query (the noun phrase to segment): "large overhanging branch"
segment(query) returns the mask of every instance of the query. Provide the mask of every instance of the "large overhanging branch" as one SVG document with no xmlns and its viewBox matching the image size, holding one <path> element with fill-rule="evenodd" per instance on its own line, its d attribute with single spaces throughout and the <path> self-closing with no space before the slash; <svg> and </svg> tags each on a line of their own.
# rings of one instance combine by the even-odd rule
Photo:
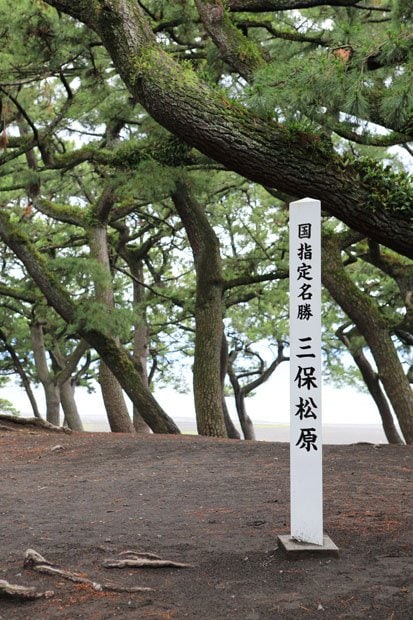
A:
<svg viewBox="0 0 413 620">
<path fill-rule="evenodd" d="M 82 0 L 47 0 L 48 4 L 62 10 L 83 21 L 99 34 L 115 65 L 130 91 L 156 121 L 205 154 L 249 179 L 296 197 L 312 196 L 321 200 L 324 209 L 353 228 L 407 256 L 413 257 L 413 230 L 411 224 L 413 188 L 405 186 L 405 192 L 399 192 L 397 179 L 380 179 L 380 168 L 367 169 L 356 162 L 345 161 L 320 137 L 300 132 L 293 133 L 274 123 L 265 121 L 202 82 L 187 66 L 182 67 L 160 48 L 139 4 L 120 0 L 102 0 L 87 4 Z"/>
<path fill-rule="evenodd" d="M 249 12 L 254 13 L 269 12 L 299 9 L 303 9 L 321 6 L 342 7 L 354 7 L 367 10 L 377 10 L 377 8 L 372 2 L 372 7 L 363 6 L 363 0 L 228 0 L 227 4 L 230 10 L 236 12 Z M 389 9 L 385 7 L 379 10 L 387 11 Z"/>
</svg>

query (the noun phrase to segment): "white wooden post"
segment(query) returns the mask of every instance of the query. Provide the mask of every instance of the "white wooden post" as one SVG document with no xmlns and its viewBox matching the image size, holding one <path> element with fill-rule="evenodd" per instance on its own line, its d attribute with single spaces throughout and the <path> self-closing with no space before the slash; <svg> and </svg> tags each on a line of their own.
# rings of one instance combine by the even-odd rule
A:
<svg viewBox="0 0 413 620">
<path fill-rule="evenodd" d="M 320 201 L 309 198 L 290 203 L 290 438 L 291 540 L 323 546 L 322 467 L 321 382 L 321 210 Z"/>
</svg>

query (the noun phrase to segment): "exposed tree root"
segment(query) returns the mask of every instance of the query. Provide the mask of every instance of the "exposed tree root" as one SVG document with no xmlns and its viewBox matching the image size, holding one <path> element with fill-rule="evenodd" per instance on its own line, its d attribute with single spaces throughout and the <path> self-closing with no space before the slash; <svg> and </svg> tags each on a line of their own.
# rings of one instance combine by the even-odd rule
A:
<svg viewBox="0 0 413 620">
<path fill-rule="evenodd" d="M 118 558 L 112 558 L 104 560 L 101 565 L 107 568 L 124 568 L 129 567 L 161 568 L 165 567 L 182 568 L 191 568 L 193 565 L 177 562 L 170 560 L 164 560 L 155 554 L 138 552 L 127 550 L 129 551 L 122 552 L 118 554 Z"/>
<path fill-rule="evenodd" d="M 19 600 L 31 600 L 41 598 L 49 598 L 54 595 L 54 591 L 38 591 L 36 588 L 23 586 L 22 585 L 12 584 L 4 580 L 0 580 L 0 596 L 7 596 Z"/>
<path fill-rule="evenodd" d="M 19 425 L 31 427 L 36 427 L 34 428 L 56 432 L 72 433 L 72 431 L 65 427 L 56 426 L 40 418 L 25 418 L 17 416 L 5 414 L 0 414 L 0 430 L 16 431 L 26 430 L 17 428 Z"/>
<path fill-rule="evenodd" d="M 66 570 L 53 564 L 48 561 L 36 551 L 32 549 L 28 549 L 25 554 L 24 567 L 32 569 L 45 574 L 56 576 L 69 580 L 76 583 L 81 583 L 90 585 L 95 590 L 99 592 L 104 591 L 127 592 L 148 592 L 153 590 L 147 587 L 127 587 L 111 582 L 100 583 L 92 580 L 79 573 Z"/>
</svg>

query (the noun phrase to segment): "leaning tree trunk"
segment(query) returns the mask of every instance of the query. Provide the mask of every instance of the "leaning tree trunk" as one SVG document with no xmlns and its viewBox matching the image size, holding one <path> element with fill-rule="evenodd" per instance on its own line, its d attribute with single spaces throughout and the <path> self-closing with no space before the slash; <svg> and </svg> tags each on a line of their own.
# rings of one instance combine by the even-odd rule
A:
<svg viewBox="0 0 413 620">
<path fill-rule="evenodd" d="M 247 413 L 245 405 L 245 393 L 240 384 L 237 377 L 230 364 L 229 365 L 228 373 L 234 393 L 236 408 L 241 427 L 245 440 L 256 440 L 254 426 L 250 418 Z"/>
<path fill-rule="evenodd" d="M 226 402 L 224 392 L 224 385 L 226 376 L 228 369 L 228 343 L 224 332 L 223 337 L 221 348 L 221 380 L 222 400 L 222 404 L 225 424 L 227 432 L 228 438 L 233 439 L 240 439 L 241 435 L 235 426 L 230 416 Z"/>
<path fill-rule="evenodd" d="M 31 387 L 30 381 L 18 356 L 14 348 L 8 341 L 6 334 L 0 329 L 0 338 L 3 342 L 5 347 L 11 358 L 15 369 L 20 378 L 23 387 L 27 395 L 32 408 L 33 414 L 35 418 L 41 418 L 41 416 L 33 391 Z"/>
<path fill-rule="evenodd" d="M 228 437 L 230 439 L 241 439 L 241 436 L 234 423 L 230 415 L 225 398 L 223 397 L 222 407 L 223 409 L 224 419 Z"/>
<path fill-rule="evenodd" d="M 360 291 L 346 273 L 342 262 L 338 237 L 323 235 L 323 244 L 322 276 L 324 284 L 331 295 L 353 322 L 366 341 L 374 358 L 383 386 L 397 418 L 406 443 L 413 443 L 413 392 L 409 382 L 404 372 L 391 337 L 388 324 L 380 312 L 374 300 Z"/>
<path fill-rule="evenodd" d="M 112 432 L 133 432 L 134 428 L 127 409 L 121 386 L 116 378 L 106 364 L 101 359 L 99 371 L 99 382 L 106 411 L 110 427 Z M 89 228 L 89 242 L 92 257 L 96 259 L 102 269 L 102 273 L 95 281 L 95 296 L 97 301 L 103 303 L 109 311 L 114 309 L 114 304 L 112 284 L 112 278 L 110 269 L 109 256 L 107 244 L 107 230 L 105 224 L 99 223 Z M 117 337 L 113 334 L 113 338 L 118 341 Z"/>
<path fill-rule="evenodd" d="M 403 441 L 398 432 L 395 424 L 391 409 L 381 386 L 379 377 L 364 354 L 363 350 L 361 346 L 354 346 L 350 338 L 339 329 L 337 334 L 340 339 L 347 348 L 352 356 L 375 403 L 382 421 L 383 429 L 387 439 L 390 444 L 403 444 Z"/>
<path fill-rule="evenodd" d="M 185 228 L 194 258 L 196 277 L 195 316 L 195 347 L 193 371 L 194 400 L 199 434 L 220 437 L 227 437 L 222 401 L 223 397 L 221 375 L 221 350 L 223 339 L 223 306 L 222 301 L 223 283 L 219 242 L 203 210 L 191 195 L 186 184 L 179 181 L 172 196 L 177 211 Z"/>
<path fill-rule="evenodd" d="M 116 378 L 105 363 L 101 360 L 99 366 L 99 371 L 98 380 L 110 427 L 112 432 L 133 432 L 133 426 L 128 413 L 120 384 Z"/>
<path fill-rule="evenodd" d="M 72 382 L 72 375 L 76 370 L 78 364 L 81 358 L 87 349 L 87 345 L 85 341 L 81 340 L 69 356 L 63 355 L 57 345 L 49 352 L 52 362 L 52 366 L 60 394 L 60 401 L 64 414 L 66 424 L 72 430 L 79 431 L 83 431 L 83 425 L 78 410 L 75 399 L 75 381 Z"/>
</svg>

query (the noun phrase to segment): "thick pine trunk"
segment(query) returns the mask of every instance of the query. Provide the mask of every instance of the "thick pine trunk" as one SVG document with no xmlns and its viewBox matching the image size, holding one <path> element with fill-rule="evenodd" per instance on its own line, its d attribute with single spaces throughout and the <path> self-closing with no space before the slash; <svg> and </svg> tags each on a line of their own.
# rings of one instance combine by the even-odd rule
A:
<svg viewBox="0 0 413 620">
<path fill-rule="evenodd" d="M 323 249 L 322 272 L 323 283 L 335 300 L 354 323 L 365 339 L 373 356 L 385 391 L 397 418 L 406 443 L 413 443 L 413 392 L 399 359 L 389 331 L 389 327 L 385 319 L 381 314 L 374 300 L 360 291 L 346 273 L 342 261 L 337 237 L 323 236 Z"/>
<path fill-rule="evenodd" d="M 35 322 L 30 327 L 32 346 L 34 359 L 38 378 L 43 387 L 46 404 L 46 421 L 58 427 L 60 423 L 60 397 L 59 390 L 55 378 L 54 373 L 50 372 L 47 363 L 46 350 L 44 342 L 43 326 L 39 323 Z"/>
<path fill-rule="evenodd" d="M 222 321 L 221 308 L 219 308 L 220 314 L 216 317 L 217 306 L 221 304 L 221 293 L 214 293 L 206 298 L 202 295 L 197 295 L 195 317 L 196 325 L 195 348 L 193 371 L 194 396 L 198 430 L 199 434 L 218 437 L 226 437 L 227 433 L 222 406 L 222 395 L 220 377 L 220 350 L 222 338 Z M 201 289 L 205 283 L 200 282 Z M 219 303 L 216 297 L 219 296 Z"/>
<path fill-rule="evenodd" d="M 116 432 L 133 432 L 134 428 L 127 409 L 123 394 L 122 388 L 119 382 L 105 363 L 101 360 L 99 372 L 99 382 L 111 431 Z M 107 243 L 107 234 L 106 225 L 102 224 L 97 224 L 89 228 L 88 232 L 91 255 L 101 266 L 102 272 L 95 281 L 95 296 L 97 301 L 103 303 L 109 312 L 114 309 L 114 303 L 112 281 Z M 110 335 L 118 342 L 117 334 Z"/>
<path fill-rule="evenodd" d="M 149 390 L 147 367 L 148 345 L 148 329 L 146 323 L 146 318 L 141 304 L 144 300 L 144 273 L 142 260 L 138 259 L 134 260 L 133 251 L 127 253 L 129 258 L 128 263 L 133 279 L 133 299 L 135 311 L 141 310 L 140 315 L 140 320 L 135 320 L 133 339 L 133 357 L 137 371 L 141 374 L 142 381 L 145 386 Z M 146 423 L 136 405 L 133 405 L 133 424 L 136 432 L 144 434 L 148 434 L 152 431 Z"/>
<path fill-rule="evenodd" d="M 99 367 L 99 378 L 98 378 L 110 428 L 112 432 L 134 432 L 133 425 L 126 407 L 121 386 L 116 378 L 104 362 L 101 359 Z"/>
<path fill-rule="evenodd" d="M 78 431 L 84 431 L 83 426 L 75 400 L 75 388 L 68 379 L 60 385 L 60 399 L 66 424 L 71 430 Z"/>
<path fill-rule="evenodd" d="M 181 181 L 173 194 L 174 204 L 185 228 L 194 258 L 196 277 L 195 316 L 195 346 L 193 374 L 194 400 L 199 434 L 220 437 L 227 437 L 227 432 L 222 404 L 223 398 L 221 374 L 221 352 L 223 341 L 223 306 L 222 302 L 223 286 L 219 242 L 202 208 L 191 195 L 187 186 Z"/>
</svg>

